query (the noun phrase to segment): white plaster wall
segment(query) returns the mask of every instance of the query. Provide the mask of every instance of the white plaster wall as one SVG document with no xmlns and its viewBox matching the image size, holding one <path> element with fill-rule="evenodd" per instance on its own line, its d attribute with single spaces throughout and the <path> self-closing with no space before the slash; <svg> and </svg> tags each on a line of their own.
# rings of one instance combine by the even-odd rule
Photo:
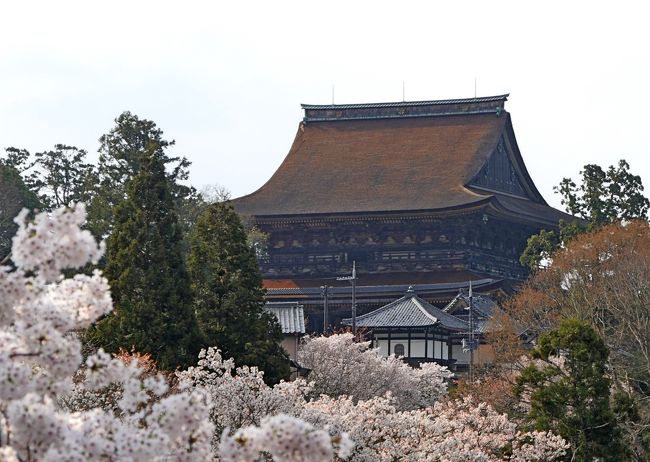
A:
<svg viewBox="0 0 650 462">
<path fill-rule="evenodd" d="M 298 344 L 299 338 L 294 335 L 289 335 L 285 334 L 283 340 L 281 344 L 285 351 L 286 351 L 290 358 L 297 362 L 298 362 L 297 358 L 297 354 Z"/>
<path fill-rule="evenodd" d="M 428 358 L 449 359 L 447 342 L 428 340 Z M 411 338 L 411 357 L 425 357 L 425 343 L 424 339 L 415 339 Z M 379 348 L 380 354 L 382 356 L 388 356 L 388 342 L 387 338 L 375 338 L 374 346 Z M 400 343 L 404 345 L 404 356 L 408 356 L 408 340 L 391 340 L 391 349 L 390 354 L 394 354 L 395 344 Z M 435 357 L 434 354 L 434 347 L 435 349 Z"/>
</svg>

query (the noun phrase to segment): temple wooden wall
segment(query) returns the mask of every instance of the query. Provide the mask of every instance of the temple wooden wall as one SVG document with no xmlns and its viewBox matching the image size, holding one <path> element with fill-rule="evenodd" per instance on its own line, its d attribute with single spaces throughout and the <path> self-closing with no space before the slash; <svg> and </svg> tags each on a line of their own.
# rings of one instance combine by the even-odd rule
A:
<svg viewBox="0 0 650 462">
<path fill-rule="evenodd" d="M 519 263 L 519 257 L 525 246 L 527 238 L 539 229 L 512 222 L 480 212 L 445 217 L 423 216 L 391 216 L 382 218 L 357 216 L 348 218 L 291 221 L 287 220 L 268 220 L 258 222 L 258 226 L 270 236 L 268 249 L 269 259 L 260 265 L 264 276 L 273 278 L 318 277 L 336 276 L 349 273 L 353 259 L 360 273 L 378 274 L 385 273 L 451 272 L 465 270 L 508 279 L 523 280 L 528 273 Z"/>
</svg>

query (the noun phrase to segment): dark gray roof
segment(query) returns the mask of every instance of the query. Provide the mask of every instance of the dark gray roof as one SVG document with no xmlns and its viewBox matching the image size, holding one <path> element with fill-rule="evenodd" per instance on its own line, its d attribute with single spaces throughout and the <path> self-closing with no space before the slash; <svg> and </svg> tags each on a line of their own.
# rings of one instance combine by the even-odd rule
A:
<svg viewBox="0 0 650 462">
<path fill-rule="evenodd" d="M 490 320 L 497 310 L 499 310 L 497 303 L 490 297 L 486 295 L 474 294 L 472 298 L 472 302 L 474 322 L 474 329 L 476 333 L 487 333 L 490 327 Z M 452 314 L 464 321 L 468 321 L 468 315 L 469 297 L 467 293 L 461 289 L 458 295 L 443 308 L 443 312 Z"/>
<path fill-rule="evenodd" d="M 421 327 L 438 325 L 451 330 L 467 330 L 468 326 L 465 322 L 439 309 L 420 298 L 410 289 L 405 296 L 367 314 L 357 317 L 356 321 L 357 327 L 366 327 L 370 328 L 385 327 Z M 351 325 L 353 321 L 349 318 L 342 321 L 343 325 Z"/>
<path fill-rule="evenodd" d="M 503 94 L 503 95 L 469 98 L 440 100 L 418 101 L 387 102 L 381 103 L 369 103 L 349 104 L 327 105 L 301 104 L 302 109 L 354 109 L 373 108 L 396 107 L 422 106 L 429 105 L 467 104 L 468 103 L 483 103 L 490 102 L 507 101 L 509 94 Z"/>
<path fill-rule="evenodd" d="M 269 302 L 264 306 L 264 310 L 276 316 L 284 334 L 304 334 L 305 330 L 304 313 L 303 306 L 297 303 Z"/>
<path fill-rule="evenodd" d="M 407 119 L 417 117 L 440 117 L 464 115 L 494 114 L 499 115 L 504 111 L 504 104 L 507 99 L 508 95 L 500 95 L 487 97 L 428 101 L 411 101 L 376 103 L 324 105 L 301 104 L 305 114 L 303 121 L 307 124 L 314 122 L 389 119 Z"/>
<path fill-rule="evenodd" d="M 480 317 L 488 318 L 492 316 L 495 308 L 497 308 L 497 303 L 490 297 L 486 295 L 475 294 L 473 297 L 472 304 L 475 314 Z M 458 314 L 457 311 L 464 310 L 469 306 L 469 296 L 461 289 L 458 295 L 443 308 L 443 311 L 447 313 Z"/>
</svg>

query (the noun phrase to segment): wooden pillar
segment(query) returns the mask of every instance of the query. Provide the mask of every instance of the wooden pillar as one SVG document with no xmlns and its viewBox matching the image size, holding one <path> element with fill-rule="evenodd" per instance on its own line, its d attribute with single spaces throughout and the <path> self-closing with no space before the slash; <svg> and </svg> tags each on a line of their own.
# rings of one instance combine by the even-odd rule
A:
<svg viewBox="0 0 650 462">
<path fill-rule="evenodd" d="M 448 359 L 450 362 L 453 358 L 452 357 L 452 348 L 451 333 L 448 333 L 447 345 L 448 349 Z"/>
<path fill-rule="evenodd" d="M 374 330 L 370 332 L 371 336 L 371 349 L 374 348 L 374 342 L 375 344 L 374 338 L 375 340 Z"/>
<path fill-rule="evenodd" d="M 391 329 L 389 326 L 388 331 L 388 338 L 387 342 L 388 348 L 388 356 L 390 356 L 392 355 L 391 346 Z"/>
<path fill-rule="evenodd" d="M 432 358 L 435 359 L 436 357 L 436 333 L 435 326 L 432 332 Z"/>
<path fill-rule="evenodd" d="M 408 327 L 408 357 L 410 360 L 411 356 L 411 327 Z"/>
<path fill-rule="evenodd" d="M 428 327 L 425 327 L 424 331 L 425 349 L 425 358 L 428 359 Z"/>
</svg>

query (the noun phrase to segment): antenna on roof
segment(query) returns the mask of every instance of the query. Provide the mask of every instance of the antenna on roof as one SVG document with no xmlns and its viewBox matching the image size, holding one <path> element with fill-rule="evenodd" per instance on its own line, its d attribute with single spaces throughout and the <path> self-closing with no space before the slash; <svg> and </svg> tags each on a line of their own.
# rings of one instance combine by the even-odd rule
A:
<svg viewBox="0 0 650 462">
<path fill-rule="evenodd" d="M 402 84 L 403 89 L 402 87 L 403 93 L 402 91 L 403 95 L 403 102 L 405 102 L 405 82 L 403 79 L 403 86 Z"/>
<path fill-rule="evenodd" d="M 335 103 L 335 86 L 336 85 L 332 84 L 332 105 L 336 104 Z"/>
<path fill-rule="evenodd" d="M 474 98 L 477 98 L 477 79 L 475 76 L 474 81 Z"/>
<path fill-rule="evenodd" d="M 344 281 L 346 280 L 351 282 L 352 286 L 352 327 L 353 333 L 356 339 L 357 330 L 356 325 L 356 282 L 357 278 L 356 273 L 356 261 L 353 260 L 352 272 L 352 276 L 337 277 L 336 280 L 339 281 Z"/>
</svg>

